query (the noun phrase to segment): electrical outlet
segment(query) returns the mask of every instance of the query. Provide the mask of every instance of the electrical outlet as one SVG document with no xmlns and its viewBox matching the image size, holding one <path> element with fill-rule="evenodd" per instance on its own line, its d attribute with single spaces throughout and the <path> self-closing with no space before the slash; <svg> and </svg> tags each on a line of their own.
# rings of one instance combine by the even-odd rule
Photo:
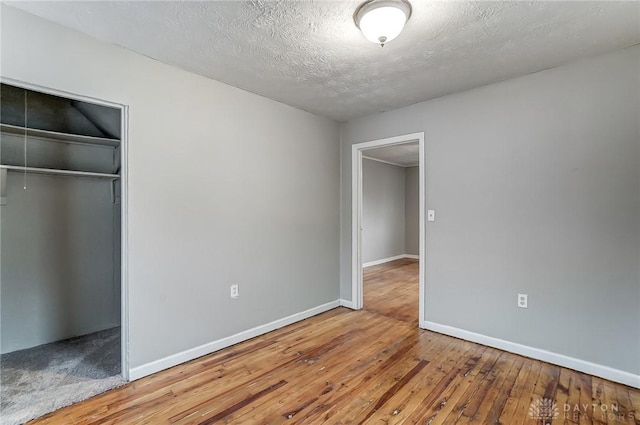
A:
<svg viewBox="0 0 640 425">
<path fill-rule="evenodd" d="M 239 297 L 239 285 L 237 284 L 235 284 L 230 286 L 230 297 L 234 299 L 235 299 Z"/>
<path fill-rule="evenodd" d="M 528 308 L 528 295 L 526 294 L 518 294 L 518 297 L 517 306 L 521 308 Z"/>
</svg>

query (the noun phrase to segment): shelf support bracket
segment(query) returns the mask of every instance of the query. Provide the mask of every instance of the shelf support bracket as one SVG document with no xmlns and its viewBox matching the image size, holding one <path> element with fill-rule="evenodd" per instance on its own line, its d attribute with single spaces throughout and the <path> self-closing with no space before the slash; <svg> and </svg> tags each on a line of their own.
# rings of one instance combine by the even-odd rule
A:
<svg viewBox="0 0 640 425">
<path fill-rule="evenodd" d="M 120 199 L 118 195 L 117 186 L 117 180 L 113 179 L 110 186 L 111 188 L 111 202 L 114 204 L 118 204 L 120 203 Z"/>
<path fill-rule="evenodd" d="M 6 189 L 7 181 L 7 169 L 2 168 L 1 170 L 0 168 L 0 205 L 6 205 L 7 203 Z"/>
</svg>

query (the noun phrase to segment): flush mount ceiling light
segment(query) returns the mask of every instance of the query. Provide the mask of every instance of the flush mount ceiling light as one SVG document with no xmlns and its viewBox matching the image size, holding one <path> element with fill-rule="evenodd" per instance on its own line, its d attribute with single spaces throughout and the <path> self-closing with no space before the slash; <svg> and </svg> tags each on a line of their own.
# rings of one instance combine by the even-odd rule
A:
<svg viewBox="0 0 640 425">
<path fill-rule="evenodd" d="M 405 0 L 370 0 L 359 6 L 354 15 L 354 20 L 356 25 L 367 39 L 382 46 L 397 37 L 410 17 L 412 8 L 409 2 Z"/>
</svg>

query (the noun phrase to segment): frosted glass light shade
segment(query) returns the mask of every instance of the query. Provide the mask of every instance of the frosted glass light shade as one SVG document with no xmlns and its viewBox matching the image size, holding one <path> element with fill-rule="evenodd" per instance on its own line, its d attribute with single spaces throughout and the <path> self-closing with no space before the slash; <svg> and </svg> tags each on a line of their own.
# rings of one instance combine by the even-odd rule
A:
<svg viewBox="0 0 640 425">
<path fill-rule="evenodd" d="M 401 32 L 411 13 L 411 7 L 408 2 L 400 0 L 373 0 L 362 5 L 356 13 L 355 17 L 356 25 L 359 27 L 366 39 L 382 45 L 396 38 Z"/>
</svg>

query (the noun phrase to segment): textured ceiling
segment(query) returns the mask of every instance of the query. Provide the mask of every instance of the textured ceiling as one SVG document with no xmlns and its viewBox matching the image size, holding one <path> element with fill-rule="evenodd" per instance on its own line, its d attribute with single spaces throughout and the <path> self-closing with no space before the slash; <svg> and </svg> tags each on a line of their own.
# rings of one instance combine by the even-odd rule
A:
<svg viewBox="0 0 640 425">
<path fill-rule="evenodd" d="M 544 1 L 468 2 L 460 1 L 432 2 L 413 0 L 413 14 L 402 34 L 383 48 L 366 40 L 353 23 L 352 16 L 360 1 L 272 1 L 257 0 L 222 2 L 135 1 L 7 2 L 12 6 L 159 60 L 302 109 L 342 121 L 375 112 L 387 110 L 544 69 L 640 42 L 640 2 L 564 2 Z"/>
<path fill-rule="evenodd" d="M 371 159 L 375 159 L 395 165 L 404 167 L 419 166 L 419 144 L 415 142 L 391 146 L 372 149 L 367 150 L 363 152 L 363 157 Z"/>
</svg>

